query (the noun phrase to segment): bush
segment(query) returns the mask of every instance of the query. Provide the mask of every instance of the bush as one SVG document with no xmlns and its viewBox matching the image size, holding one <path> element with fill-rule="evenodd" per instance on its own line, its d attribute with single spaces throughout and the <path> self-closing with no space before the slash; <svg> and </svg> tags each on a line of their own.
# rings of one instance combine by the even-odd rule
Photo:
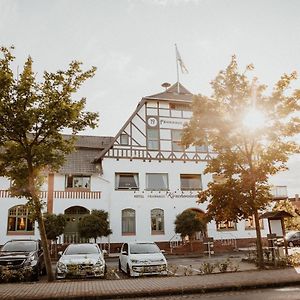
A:
<svg viewBox="0 0 300 300">
<path fill-rule="evenodd" d="M 214 271 L 215 267 L 215 264 L 212 264 L 208 262 L 204 262 L 200 267 L 199 270 L 204 274 L 210 274 Z"/>
<path fill-rule="evenodd" d="M 33 275 L 32 268 L 30 267 L 25 267 L 21 269 L 17 270 L 12 270 L 8 268 L 4 267 L 3 266 L 0 272 L 0 283 L 19 282 L 26 281 L 30 281 L 32 278 L 32 273 Z"/>
</svg>

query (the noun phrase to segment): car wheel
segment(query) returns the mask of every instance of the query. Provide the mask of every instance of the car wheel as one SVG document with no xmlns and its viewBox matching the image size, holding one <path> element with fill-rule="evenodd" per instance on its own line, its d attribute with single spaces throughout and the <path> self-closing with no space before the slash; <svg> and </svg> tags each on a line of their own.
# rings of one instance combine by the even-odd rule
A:
<svg viewBox="0 0 300 300">
<path fill-rule="evenodd" d="M 127 274 L 130 278 L 132 276 L 130 268 L 128 264 L 127 265 Z"/>
<path fill-rule="evenodd" d="M 291 241 L 289 242 L 288 243 L 289 248 L 290 247 L 294 247 L 294 245 L 292 241 Z"/>
<path fill-rule="evenodd" d="M 30 277 L 31 281 L 37 281 L 39 280 L 39 276 L 41 271 L 40 272 L 40 268 L 35 269 L 37 270 L 33 270 L 33 273 L 31 275 L 31 279 Z"/>
</svg>

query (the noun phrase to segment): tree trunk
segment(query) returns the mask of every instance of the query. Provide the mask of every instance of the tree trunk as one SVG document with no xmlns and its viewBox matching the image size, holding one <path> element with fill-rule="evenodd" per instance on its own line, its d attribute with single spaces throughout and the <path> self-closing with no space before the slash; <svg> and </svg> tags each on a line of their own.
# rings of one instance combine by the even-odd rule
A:
<svg viewBox="0 0 300 300">
<path fill-rule="evenodd" d="M 256 208 L 254 214 L 254 215 L 256 234 L 257 239 L 257 243 L 256 245 L 257 251 L 258 267 L 261 269 L 265 268 L 264 267 L 263 250 L 262 246 L 261 231 L 260 226 L 258 212 Z"/>
<path fill-rule="evenodd" d="M 35 214 L 36 213 L 39 229 L 41 240 L 42 246 L 43 248 L 44 258 L 47 274 L 47 278 L 48 282 L 50 282 L 54 281 L 54 277 L 52 269 L 51 259 L 49 250 L 48 246 L 46 233 L 44 223 L 42 216 L 41 210 L 37 211 L 37 209 L 34 210 L 36 210 Z M 35 201 L 40 201 L 36 199 Z M 36 209 L 36 205 L 34 205 L 35 207 Z"/>
<path fill-rule="evenodd" d="M 42 207 L 40 199 L 39 193 L 36 188 L 34 182 L 34 177 L 33 172 L 29 172 L 29 179 L 28 177 L 29 185 L 29 190 L 31 195 L 34 208 L 34 212 L 38 223 L 41 241 L 43 249 L 44 259 L 46 269 L 47 273 L 47 280 L 50 282 L 54 281 L 54 277 L 52 269 L 51 260 L 48 244 L 47 239 L 44 223 L 42 215 L 42 210 L 41 212 Z"/>
</svg>

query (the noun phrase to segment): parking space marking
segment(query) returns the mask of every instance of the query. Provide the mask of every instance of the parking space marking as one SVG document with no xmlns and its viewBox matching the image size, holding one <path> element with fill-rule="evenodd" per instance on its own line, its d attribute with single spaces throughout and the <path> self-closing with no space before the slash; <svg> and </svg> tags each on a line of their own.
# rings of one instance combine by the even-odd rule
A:
<svg viewBox="0 0 300 300">
<path fill-rule="evenodd" d="M 119 275 L 113 270 L 111 272 L 114 274 L 117 279 L 120 279 Z"/>
<path fill-rule="evenodd" d="M 189 269 L 198 273 L 203 273 L 201 271 L 191 267 L 192 266 L 179 265 L 180 267 Z"/>
</svg>

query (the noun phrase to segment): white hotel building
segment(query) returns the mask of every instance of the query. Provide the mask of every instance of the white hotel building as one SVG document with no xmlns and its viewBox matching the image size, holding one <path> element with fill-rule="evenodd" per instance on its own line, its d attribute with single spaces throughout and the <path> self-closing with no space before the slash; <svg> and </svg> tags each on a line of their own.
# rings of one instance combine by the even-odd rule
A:
<svg viewBox="0 0 300 300">
<path fill-rule="evenodd" d="M 48 173 L 43 188 L 42 196 L 47 205 L 48 212 L 66 214 L 68 222 L 64 234 L 59 240 L 63 243 L 79 241 L 77 226 L 79 219 L 93 209 L 102 209 L 108 212 L 112 234 L 109 238 L 102 238 L 101 242 L 108 243 L 114 252 L 121 242 L 139 240 L 154 240 L 164 247 L 179 238 L 174 231 L 174 222 L 177 215 L 188 209 L 198 212 L 200 216 L 205 213 L 207 204 L 197 204 L 197 194 L 211 179 L 211 175 L 203 175 L 203 171 L 210 154 L 207 147 L 192 146 L 186 150 L 179 145 L 183 124 L 189 121 L 192 114 L 191 108 L 192 94 L 177 82 L 162 93 L 142 98 L 136 109 L 115 137 L 103 137 L 79 136 L 76 145 L 76 151 L 69 155 L 59 173 Z M 29 220 L 25 199 L 11 197 L 9 192 L 10 180 L 0 177 L 0 198 L 1 208 L 0 231 L 0 244 L 14 238 L 38 238 L 38 227 Z M 205 235 L 220 241 L 233 241 L 234 247 L 244 245 L 247 240 L 253 242 L 256 235 L 252 220 L 243 220 L 235 224 L 231 222 L 217 225 L 214 221 L 208 224 Z M 268 229 L 267 220 L 263 220 L 262 236 L 266 237 Z M 201 239 L 201 233 L 196 237 Z"/>
</svg>

